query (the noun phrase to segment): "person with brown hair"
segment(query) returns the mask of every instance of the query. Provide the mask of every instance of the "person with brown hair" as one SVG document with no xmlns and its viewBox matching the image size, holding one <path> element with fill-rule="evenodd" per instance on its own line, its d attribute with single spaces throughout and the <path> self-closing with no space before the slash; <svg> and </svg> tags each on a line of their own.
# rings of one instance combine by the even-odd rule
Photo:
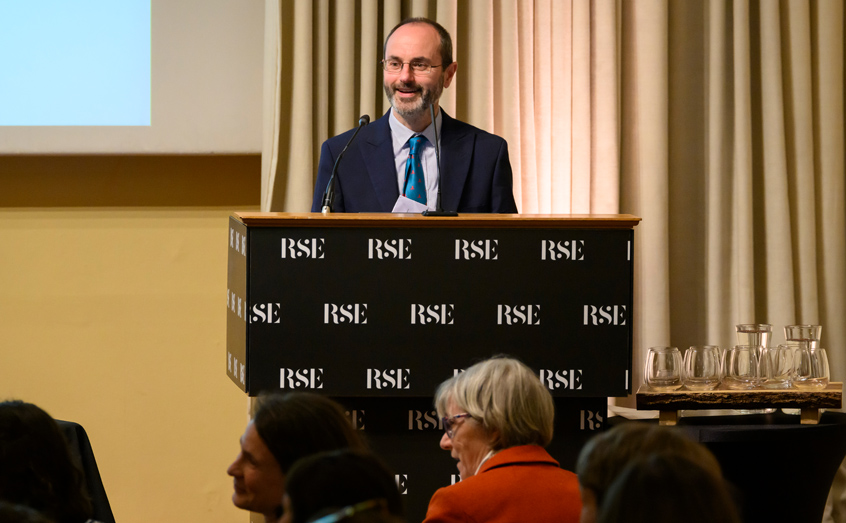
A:
<svg viewBox="0 0 846 523">
<path fill-rule="evenodd" d="M 632 460 L 612 483 L 605 494 L 599 512 L 598 523 L 614 523 L 622 521 L 629 523 L 673 523 L 681 521 L 687 523 L 740 523 L 740 517 L 724 481 L 696 460 L 677 452 L 660 451 Z"/>
<path fill-rule="evenodd" d="M 32 508 L 57 523 L 83 523 L 92 516 L 92 505 L 84 486 L 84 475 L 73 460 L 68 444 L 55 420 L 46 412 L 36 405 L 17 400 L 0 402 L 0 500 Z"/>
<path fill-rule="evenodd" d="M 283 504 L 285 511 L 282 523 L 307 523 L 324 520 L 347 521 L 373 516 L 388 520 L 400 520 L 404 513 L 402 499 L 392 471 L 377 457 L 371 453 L 346 449 L 316 454 L 297 461 L 288 474 Z"/>
<path fill-rule="evenodd" d="M 263 514 L 267 523 L 276 523 L 283 514 L 282 499 L 285 488 L 285 477 L 292 465 L 299 459 L 319 452 L 348 448 L 364 450 L 366 446 L 347 418 L 342 407 L 331 399 L 311 393 L 293 392 L 285 394 L 270 394 L 260 397 L 259 405 L 254 418 L 248 425 L 240 440 L 241 450 L 236 459 L 227 469 L 227 473 L 234 478 L 232 500 L 236 507 Z"/>
<path fill-rule="evenodd" d="M 595 523 L 598 519 L 598 512 L 611 485 L 620 475 L 630 463 L 639 458 L 660 452 L 678 454 L 695 463 L 702 469 L 722 481 L 722 474 L 720 466 L 713 454 L 704 446 L 689 439 L 680 432 L 669 427 L 645 423 L 629 422 L 617 426 L 592 438 L 582 449 L 576 462 L 576 472 L 578 476 L 582 501 L 581 523 Z"/>
</svg>

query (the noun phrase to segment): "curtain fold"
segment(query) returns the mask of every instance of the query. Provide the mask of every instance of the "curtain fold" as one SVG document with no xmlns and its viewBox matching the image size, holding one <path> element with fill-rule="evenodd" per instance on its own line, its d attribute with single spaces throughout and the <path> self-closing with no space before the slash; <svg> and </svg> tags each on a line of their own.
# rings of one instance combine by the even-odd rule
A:
<svg viewBox="0 0 846 523">
<path fill-rule="evenodd" d="M 668 46 L 669 32 L 667 3 L 661 0 L 649 0 L 624 3 L 622 29 L 623 46 L 622 65 L 622 159 L 620 173 L 622 181 L 621 208 L 644 219 L 636 229 L 635 250 L 633 332 L 634 390 L 640 384 L 641 364 L 648 346 L 671 345 L 670 328 L 670 290 L 669 221 L 668 126 L 669 108 L 668 85 L 669 81 Z M 632 398 L 622 404 L 633 407 Z"/>
<path fill-rule="evenodd" d="M 603 0 L 591 3 L 590 34 L 591 49 L 590 62 L 591 81 L 590 88 L 591 99 L 589 104 L 591 129 L 590 140 L 590 160 L 591 168 L 589 176 L 579 177 L 578 185 L 583 186 L 587 185 L 590 196 L 590 205 L 587 211 L 582 207 L 573 209 L 571 212 L 620 213 L 620 110 L 619 95 L 621 85 L 619 79 L 619 48 L 618 25 L 619 11 L 616 0 Z"/>
</svg>

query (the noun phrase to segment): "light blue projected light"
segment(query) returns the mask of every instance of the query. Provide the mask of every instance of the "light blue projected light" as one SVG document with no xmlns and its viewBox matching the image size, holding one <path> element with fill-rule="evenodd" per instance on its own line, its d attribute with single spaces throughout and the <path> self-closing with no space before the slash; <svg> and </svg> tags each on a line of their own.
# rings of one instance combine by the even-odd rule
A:
<svg viewBox="0 0 846 523">
<path fill-rule="evenodd" d="M 0 0 L 0 126 L 150 126 L 151 120 L 151 0 Z"/>
</svg>

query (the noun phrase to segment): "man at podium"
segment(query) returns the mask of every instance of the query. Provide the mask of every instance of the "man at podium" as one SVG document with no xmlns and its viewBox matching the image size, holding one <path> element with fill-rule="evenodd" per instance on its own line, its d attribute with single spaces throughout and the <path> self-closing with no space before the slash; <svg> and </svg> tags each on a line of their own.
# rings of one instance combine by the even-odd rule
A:
<svg viewBox="0 0 846 523">
<path fill-rule="evenodd" d="M 322 146 L 312 208 L 313 213 L 328 207 L 333 212 L 417 212 L 438 209 L 438 197 L 443 210 L 467 213 L 517 213 L 512 190 L 512 173 L 505 140 L 447 115 L 439 107 L 440 94 L 452 83 L 457 67 L 452 58 L 452 42 L 449 33 L 438 23 L 425 18 L 411 18 L 400 23 L 389 34 L 384 45 L 383 76 L 384 88 L 392 109 L 368 126 L 369 117 L 362 117 L 357 128 L 325 141 Z M 334 170 L 333 191 L 328 191 Z M 334 192 L 334 197 L 326 198 L 328 192 Z"/>
</svg>

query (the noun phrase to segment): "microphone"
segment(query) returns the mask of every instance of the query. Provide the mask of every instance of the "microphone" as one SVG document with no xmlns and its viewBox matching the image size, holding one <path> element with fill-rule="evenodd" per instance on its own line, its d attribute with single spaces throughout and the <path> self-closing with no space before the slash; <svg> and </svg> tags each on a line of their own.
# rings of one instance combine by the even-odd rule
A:
<svg viewBox="0 0 846 523">
<path fill-rule="evenodd" d="M 360 117 L 359 119 L 357 128 L 337 158 L 335 163 L 328 183 L 324 193 L 321 212 L 325 214 L 331 213 L 335 195 L 335 177 L 338 169 L 339 163 L 344 154 L 362 128 L 370 122 L 370 116 L 365 114 Z"/>
<path fill-rule="evenodd" d="M 441 205 L 441 191 L 442 183 L 440 163 L 440 156 L 439 145 L 438 128 L 435 119 L 434 104 L 430 104 L 430 109 L 431 119 L 435 135 L 435 141 L 434 143 L 436 158 L 438 181 L 438 187 L 436 199 L 436 210 L 432 211 L 428 210 L 422 212 L 422 216 L 437 216 L 454 217 L 459 215 L 456 211 L 444 211 Z"/>
</svg>

